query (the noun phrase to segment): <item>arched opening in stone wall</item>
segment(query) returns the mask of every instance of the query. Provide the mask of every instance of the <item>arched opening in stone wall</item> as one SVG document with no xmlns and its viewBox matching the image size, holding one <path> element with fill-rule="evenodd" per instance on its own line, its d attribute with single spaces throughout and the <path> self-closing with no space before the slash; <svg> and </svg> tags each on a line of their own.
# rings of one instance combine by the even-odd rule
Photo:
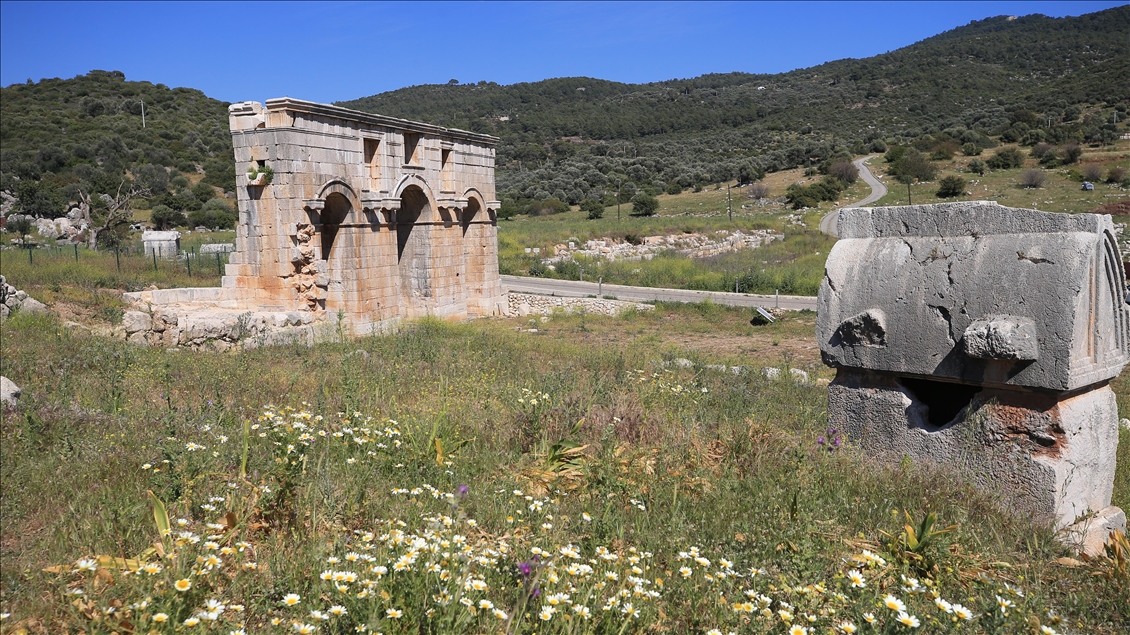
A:
<svg viewBox="0 0 1130 635">
<path fill-rule="evenodd" d="M 470 198 L 462 216 L 462 225 L 463 235 L 466 236 L 471 223 L 475 219 L 476 215 L 480 212 L 481 208 L 476 198 Z"/>
<path fill-rule="evenodd" d="M 345 222 L 352 210 L 352 206 L 348 198 L 341 194 L 336 192 L 328 195 L 325 200 L 324 208 L 321 213 L 321 258 L 326 261 L 330 260 L 334 244 L 341 224 Z"/>
<path fill-rule="evenodd" d="M 397 214 L 397 226 L 398 264 L 403 292 L 410 297 L 431 297 L 431 286 L 429 273 L 430 257 L 430 225 L 424 224 L 431 219 L 431 206 L 427 196 L 419 186 L 409 186 L 402 192 L 400 209 Z"/>
</svg>

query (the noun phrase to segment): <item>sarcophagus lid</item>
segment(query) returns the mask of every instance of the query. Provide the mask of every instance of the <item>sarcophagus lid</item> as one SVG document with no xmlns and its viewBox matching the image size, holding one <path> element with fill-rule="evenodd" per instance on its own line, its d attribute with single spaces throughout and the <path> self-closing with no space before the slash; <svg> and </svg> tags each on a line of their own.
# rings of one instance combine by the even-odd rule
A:
<svg viewBox="0 0 1130 635">
<path fill-rule="evenodd" d="M 975 384 L 1005 385 L 1062 391 L 1090 385 L 1116 377 L 1128 360 L 1130 313 L 1127 306 L 1124 272 L 1110 216 L 1089 214 L 1068 215 L 1005 207 L 989 201 L 840 210 L 838 224 L 841 238 L 830 252 L 818 300 L 817 339 L 827 365 L 937 378 Z"/>
</svg>

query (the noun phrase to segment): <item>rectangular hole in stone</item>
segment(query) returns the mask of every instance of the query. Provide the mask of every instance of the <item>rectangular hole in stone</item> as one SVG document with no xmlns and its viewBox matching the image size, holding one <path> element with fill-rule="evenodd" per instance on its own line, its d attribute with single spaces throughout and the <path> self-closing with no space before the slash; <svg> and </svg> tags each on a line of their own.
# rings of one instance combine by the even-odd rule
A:
<svg viewBox="0 0 1130 635">
<path fill-rule="evenodd" d="M 971 402 L 974 396 L 983 389 L 979 386 L 902 377 L 897 380 L 912 396 L 915 400 L 927 407 L 929 428 L 939 429 L 954 421 Z"/>
</svg>

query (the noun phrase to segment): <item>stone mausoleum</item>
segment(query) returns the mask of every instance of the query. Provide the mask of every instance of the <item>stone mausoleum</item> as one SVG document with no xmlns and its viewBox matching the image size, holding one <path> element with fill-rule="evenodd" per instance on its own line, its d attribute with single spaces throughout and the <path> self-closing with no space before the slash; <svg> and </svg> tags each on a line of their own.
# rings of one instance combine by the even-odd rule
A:
<svg viewBox="0 0 1130 635">
<path fill-rule="evenodd" d="M 238 220 L 236 242 L 220 288 L 164 290 L 127 294 L 147 315 L 127 315 L 126 328 L 129 339 L 167 345 L 199 345 L 202 333 L 192 323 L 227 324 L 240 315 L 240 323 L 217 339 L 225 341 L 287 327 L 300 327 L 341 318 L 352 333 L 366 333 L 403 319 L 430 315 L 453 319 L 505 313 L 507 300 L 498 275 L 494 169 L 496 137 L 287 98 L 233 104 L 228 110 L 237 168 Z"/>
<path fill-rule="evenodd" d="M 905 458 L 953 470 L 1020 513 L 1062 529 L 1067 540 L 1094 554 L 1112 529 L 1125 527 L 1125 513 L 1111 505 L 1119 422 L 1115 397 L 1109 385 L 1130 359 L 1130 320 L 1123 267 L 1110 216 L 1087 214 L 1069 215 L 1003 207 L 989 201 L 900 207 L 844 209 L 838 217 L 841 238 L 829 254 L 818 300 L 817 337 L 825 363 L 838 369 L 828 395 L 829 421 L 874 457 L 896 463 Z"/>
</svg>

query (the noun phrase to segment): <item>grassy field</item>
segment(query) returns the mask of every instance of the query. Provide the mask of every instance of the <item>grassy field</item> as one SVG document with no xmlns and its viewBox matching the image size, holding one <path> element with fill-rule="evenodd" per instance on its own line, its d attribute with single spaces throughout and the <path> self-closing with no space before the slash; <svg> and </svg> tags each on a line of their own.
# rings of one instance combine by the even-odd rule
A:
<svg viewBox="0 0 1130 635">
<path fill-rule="evenodd" d="M 937 162 L 941 169 L 935 181 L 912 185 L 910 195 L 916 204 L 942 202 L 935 196 L 940 178 L 953 174 L 966 178 L 969 195 L 950 200 L 993 200 L 1007 206 L 1054 212 L 1080 213 L 1094 211 L 1098 206 L 1108 203 L 1130 200 L 1130 190 L 1108 183 L 1096 183 L 1093 192 L 1083 192 L 1081 182 L 1071 177 L 1070 171 L 1080 171 L 1087 163 L 1102 166 L 1104 175 L 1110 167 L 1119 166 L 1130 170 L 1130 141 L 1118 141 L 1115 145 L 1103 148 L 1087 148 L 1077 164 L 1048 169 L 1041 168 L 1037 159 L 1029 156 L 1030 148 L 1018 147 L 1027 158 L 1024 168 L 990 171 L 983 176 L 970 172 L 967 165 L 975 157 L 957 156 L 951 161 Z M 889 193 L 875 205 L 907 205 L 907 185 L 898 182 L 886 174 L 886 165 L 881 157 L 870 161 L 871 171 L 887 185 Z M 1029 189 L 1019 185 L 1022 171 L 1033 168 L 1042 169 L 1047 176 L 1042 188 Z M 987 159 L 997 150 L 1017 145 L 1006 144 L 997 149 L 987 150 L 978 158 Z"/>
<path fill-rule="evenodd" d="M 559 316 L 537 321 L 538 333 L 522 332 L 526 319 L 408 323 L 393 335 L 225 355 L 140 348 L 66 327 L 53 316 L 15 315 L 0 332 L 3 372 L 25 389 L 19 410 L 5 411 L 0 431 L 0 629 L 5 633 L 226 633 L 830 633 L 834 632 L 1017 633 L 1122 633 L 1130 623 L 1130 578 L 1111 561 L 1070 561 L 1049 530 L 998 510 L 992 499 L 935 470 L 873 464 L 826 426 L 824 387 L 765 378 L 761 365 L 798 367 L 826 380 L 813 339 L 814 314 L 797 312 L 770 326 L 751 327 L 747 310 L 705 305 L 668 305 L 618 318 Z M 931 514 L 955 529 L 912 551 L 904 526 Z M 1130 434 L 1122 432 L 1114 503 L 1130 506 Z M 740 375 L 663 364 L 674 358 L 751 367 Z M 1126 415 L 1130 386 L 1122 378 L 1114 383 Z"/>
<path fill-rule="evenodd" d="M 674 195 L 659 194 L 660 207 L 657 216 L 640 218 L 630 216 L 631 205 L 623 205 L 619 221 L 614 207 L 607 208 L 603 219 L 590 220 L 580 211 L 537 217 L 520 217 L 499 223 L 499 263 L 501 272 L 525 276 L 537 258 L 524 252 L 526 248 L 540 248 L 543 253 L 552 253 L 552 245 L 607 237 L 621 240 L 654 235 L 768 229 L 784 234 L 784 239 L 758 249 L 740 251 L 708 259 L 694 259 L 671 254 L 644 261 L 610 263 L 577 259 L 589 280 L 602 276 L 607 283 L 732 291 L 736 281 L 741 292 L 782 293 L 815 295 L 823 274 L 823 262 L 834 241 L 818 232 L 819 219 L 836 205 L 823 202 L 819 208 L 796 213 L 776 199 L 783 196 L 786 187 L 795 182 L 811 182 L 817 178 L 803 176 L 802 169 L 769 174 L 764 181 L 768 185 L 770 198 L 757 202 L 747 198 L 746 188 L 731 187 L 732 221 L 727 211 L 727 194 L 725 186 Z M 861 180 L 843 192 L 840 202 L 845 203 L 863 198 L 870 190 Z"/>
</svg>

